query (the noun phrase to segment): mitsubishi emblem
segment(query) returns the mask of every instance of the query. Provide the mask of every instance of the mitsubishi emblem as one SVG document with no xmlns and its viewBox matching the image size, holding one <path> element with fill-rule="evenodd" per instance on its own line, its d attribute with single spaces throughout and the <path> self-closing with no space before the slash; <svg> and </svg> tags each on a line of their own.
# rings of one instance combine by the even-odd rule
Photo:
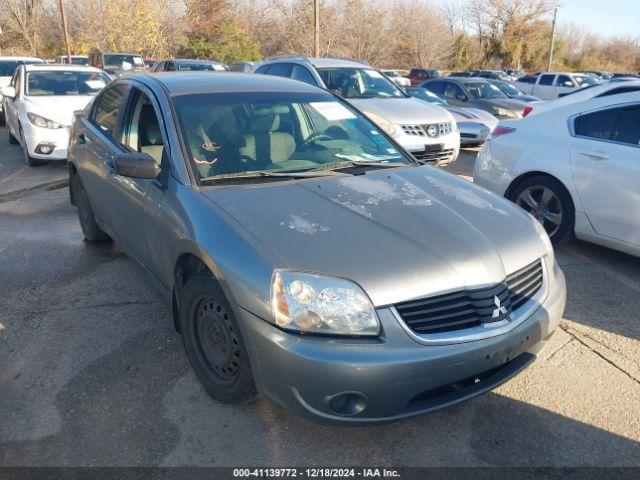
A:
<svg viewBox="0 0 640 480">
<path fill-rule="evenodd" d="M 496 307 L 492 312 L 492 318 L 496 318 L 502 315 L 506 315 L 507 311 L 506 307 L 501 305 L 501 303 L 500 299 L 496 296 L 494 296 L 494 303 Z"/>
</svg>

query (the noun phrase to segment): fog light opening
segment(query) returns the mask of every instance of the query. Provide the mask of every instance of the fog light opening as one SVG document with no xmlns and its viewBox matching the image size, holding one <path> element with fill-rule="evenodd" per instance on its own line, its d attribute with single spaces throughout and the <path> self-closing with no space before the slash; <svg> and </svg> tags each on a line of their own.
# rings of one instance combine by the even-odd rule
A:
<svg viewBox="0 0 640 480">
<path fill-rule="evenodd" d="M 368 398 L 363 394 L 359 392 L 350 392 L 343 392 L 336 394 L 329 399 L 329 407 L 336 413 L 343 416 L 351 416 L 356 415 L 365 410 L 368 404 Z"/>
<path fill-rule="evenodd" d="M 50 142 L 42 142 L 36 147 L 35 152 L 41 154 L 46 155 L 50 154 L 54 151 L 55 147 L 55 144 Z"/>
</svg>

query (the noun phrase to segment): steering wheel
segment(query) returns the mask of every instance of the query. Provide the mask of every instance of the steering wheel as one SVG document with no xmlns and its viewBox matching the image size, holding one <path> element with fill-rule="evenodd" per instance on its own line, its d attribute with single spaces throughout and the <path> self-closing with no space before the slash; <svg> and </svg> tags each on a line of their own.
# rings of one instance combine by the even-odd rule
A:
<svg viewBox="0 0 640 480">
<path fill-rule="evenodd" d="M 301 148 L 303 148 L 307 147 L 311 144 L 321 140 L 335 140 L 333 137 L 324 133 L 317 133 L 310 136 L 301 144 Z"/>
</svg>

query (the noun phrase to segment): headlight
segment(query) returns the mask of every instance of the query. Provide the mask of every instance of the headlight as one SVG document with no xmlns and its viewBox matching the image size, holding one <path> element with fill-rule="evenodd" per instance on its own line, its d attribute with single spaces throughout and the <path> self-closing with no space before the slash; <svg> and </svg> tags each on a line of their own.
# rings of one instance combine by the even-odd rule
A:
<svg viewBox="0 0 640 480">
<path fill-rule="evenodd" d="M 392 136 L 397 132 L 393 124 L 387 121 L 381 117 L 373 113 L 365 112 L 365 115 L 374 123 L 388 134 Z"/>
<path fill-rule="evenodd" d="M 273 277 L 271 288 L 271 301 L 275 323 L 282 328 L 300 332 L 352 336 L 356 335 L 377 336 L 380 332 L 379 322 L 373 306 L 369 298 L 359 286 L 349 280 L 322 275 L 291 271 L 276 271 Z"/>
<path fill-rule="evenodd" d="M 496 114 L 496 115 L 501 116 L 514 118 L 518 117 L 516 113 L 510 110 L 499 107 L 494 106 L 493 109 Z"/>
<path fill-rule="evenodd" d="M 28 111 L 27 116 L 30 122 L 34 125 L 38 127 L 50 129 L 57 129 L 65 127 L 58 123 L 43 117 L 30 112 Z"/>
</svg>

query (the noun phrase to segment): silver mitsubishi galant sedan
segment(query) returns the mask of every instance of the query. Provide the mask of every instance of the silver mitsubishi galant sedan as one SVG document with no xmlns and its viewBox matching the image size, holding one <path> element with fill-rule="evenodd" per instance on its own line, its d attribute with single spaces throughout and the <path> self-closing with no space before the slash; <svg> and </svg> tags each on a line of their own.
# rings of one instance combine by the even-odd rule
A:
<svg viewBox="0 0 640 480">
<path fill-rule="evenodd" d="M 422 166 L 356 109 L 325 90 L 289 79 L 230 73 L 216 75 L 194 72 L 124 77 L 107 86 L 74 121 L 69 154 L 71 201 L 77 207 L 82 230 L 88 242 L 112 240 L 138 262 L 172 302 L 174 327 L 182 336 L 186 353 L 200 381 L 213 398 L 226 403 L 245 403 L 258 392 L 265 398 L 316 421 L 362 423 L 398 420 L 451 405 L 496 387 L 530 365 L 558 325 L 565 305 L 565 282 L 545 230 L 520 208 L 466 181 L 428 166 Z"/>
</svg>

